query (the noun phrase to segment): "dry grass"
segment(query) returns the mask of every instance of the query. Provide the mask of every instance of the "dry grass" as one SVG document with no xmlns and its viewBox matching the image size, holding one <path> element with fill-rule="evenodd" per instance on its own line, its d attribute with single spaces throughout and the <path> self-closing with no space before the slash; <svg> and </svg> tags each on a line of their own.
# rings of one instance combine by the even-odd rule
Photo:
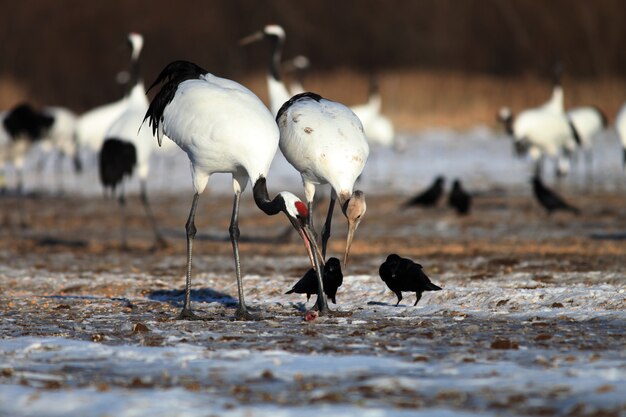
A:
<svg viewBox="0 0 626 417">
<path fill-rule="evenodd" d="M 412 131 L 426 128 L 441 127 L 464 129 L 480 124 L 496 126 L 495 118 L 496 110 L 505 104 L 515 111 L 537 105 L 547 100 L 552 87 L 546 80 L 533 76 L 525 76 L 505 78 L 481 74 L 463 74 L 458 72 L 401 70 L 378 73 L 383 101 L 383 112 L 393 120 L 398 131 Z M 585 79 L 566 78 L 564 82 L 566 107 L 585 105 L 598 105 L 606 114 L 610 122 L 626 99 L 626 80 L 617 78 Z M 305 87 L 326 97 L 351 105 L 361 104 L 367 101 L 368 87 L 368 75 L 347 68 L 330 72 L 310 74 Z M 29 94 L 28 88 L 11 78 L 0 78 L 0 109 L 6 109 L 24 100 L 30 100 L 36 104 L 65 104 L 60 102 L 48 103 Z M 267 103 L 266 73 L 259 72 L 238 80 L 255 92 Z"/>
<path fill-rule="evenodd" d="M 401 71 L 390 71 L 379 74 L 384 113 L 394 121 L 398 130 L 415 130 L 440 126 L 458 129 L 469 128 L 478 124 L 495 125 L 495 115 L 500 106 L 507 105 L 515 111 L 540 104 L 548 99 L 552 86 L 545 80 L 532 76 L 505 78 L 479 74 L 464 74 L 452 72 L 441 72 L 405 70 Z M 566 107 L 589 105 L 600 106 L 611 122 L 626 98 L 626 80 L 616 78 L 592 79 L 587 80 L 566 78 L 564 82 Z M 329 98 L 351 105 L 364 103 L 367 99 L 368 75 L 349 70 L 338 70 L 333 72 L 312 74 L 306 82 L 306 88 Z M 241 80 L 265 101 L 267 97 L 264 74 L 257 74 Z"/>
</svg>

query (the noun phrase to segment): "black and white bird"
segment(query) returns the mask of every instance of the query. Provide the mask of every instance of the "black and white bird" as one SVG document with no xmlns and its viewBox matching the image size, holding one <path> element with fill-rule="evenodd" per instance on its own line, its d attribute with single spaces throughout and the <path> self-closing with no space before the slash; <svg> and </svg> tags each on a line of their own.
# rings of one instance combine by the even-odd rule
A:
<svg viewBox="0 0 626 417">
<path fill-rule="evenodd" d="M 469 214 L 471 208 L 472 198 L 471 194 L 465 191 L 462 186 L 460 180 L 456 179 L 455 178 L 452 188 L 448 197 L 448 205 L 456 210 L 457 214 L 461 215 L 465 215 Z"/>
<path fill-rule="evenodd" d="M 540 177 L 535 176 L 532 178 L 533 192 L 535 197 L 542 207 L 550 214 L 555 211 L 569 211 L 577 215 L 580 214 L 580 210 L 568 203 L 560 196 L 553 191 L 546 187 Z"/>
<path fill-rule="evenodd" d="M 336 295 L 337 289 L 343 284 L 343 276 L 339 259 L 331 256 L 324 264 L 324 272 L 323 277 L 324 291 L 328 298 L 336 305 Z M 294 293 L 307 295 L 307 302 L 308 302 L 312 294 L 317 294 L 318 287 L 315 269 L 311 268 L 304 275 L 286 294 L 290 294 Z"/>
<path fill-rule="evenodd" d="M 322 259 L 325 259 L 327 244 L 330 234 L 333 210 L 337 199 L 348 222 L 348 231 L 346 247 L 343 261 L 345 267 L 355 232 L 366 210 L 365 195 L 361 190 L 354 190 L 354 184 L 364 169 L 369 153 L 369 147 L 360 120 L 349 108 L 340 103 L 325 99 L 314 93 L 307 92 L 294 96 L 280 108 L 276 118 L 280 132 L 280 148 L 287 161 L 299 171 L 302 177 L 308 209 L 311 213 L 316 187 L 323 184 L 329 184 L 331 188 L 330 202 L 325 223 L 322 230 Z"/>
<path fill-rule="evenodd" d="M 431 185 L 425 190 L 419 193 L 415 196 L 403 204 L 403 207 L 406 208 L 417 206 L 428 207 L 433 207 L 437 205 L 444 193 L 444 186 L 445 180 L 443 176 L 437 176 Z"/>
<path fill-rule="evenodd" d="M 600 108 L 593 106 L 584 106 L 571 109 L 567 111 L 567 115 L 576 130 L 580 139 L 579 147 L 584 156 L 586 164 L 586 172 L 588 176 L 592 175 L 592 168 L 593 158 L 592 149 L 594 141 L 599 138 L 601 132 L 607 128 L 608 124 L 607 118 Z"/>
<path fill-rule="evenodd" d="M 136 170 L 140 183 L 140 198 L 154 233 L 156 247 L 165 247 L 166 243 L 159 231 L 147 198 L 146 184 L 149 172 L 149 162 L 151 153 L 156 146 L 154 139 L 149 129 L 139 129 L 149 105 L 143 83 L 140 78 L 139 69 L 139 58 L 143 45 L 143 37 L 136 33 L 131 33 L 128 38 L 132 51 L 131 91 L 126 102 L 126 107 L 108 129 L 99 156 L 99 170 L 101 182 L 105 189 L 111 189 L 114 194 L 118 188 L 118 199 L 122 213 L 122 247 L 126 247 L 125 201 L 124 183 Z"/>
<path fill-rule="evenodd" d="M 622 153 L 622 158 L 623 168 L 626 173 L 626 104 L 624 104 L 619 111 L 616 117 L 615 124 L 615 128 L 621 143 Z"/>
<path fill-rule="evenodd" d="M 549 100 L 540 106 L 524 110 L 515 115 L 506 107 L 500 109 L 498 116 L 499 120 L 503 123 L 507 132 L 513 139 L 515 148 L 518 154 L 528 155 L 534 163 L 534 175 L 541 175 L 541 167 L 545 158 L 550 158 L 555 161 L 557 169 L 557 176 L 566 175 L 569 171 L 569 157 L 576 149 L 581 140 L 575 127 L 566 114 L 564 108 L 564 93 L 560 81 L 560 70 L 555 70 L 553 89 Z"/>
<path fill-rule="evenodd" d="M 185 319 L 195 319 L 199 318 L 191 311 L 190 301 L 192 250 L 196 229 L 194 222 L 199 195 L 203 192 L 211 175 L 217 173 L 232 173 L 234 200 L 229 231 L 233 248 L 238 288 L 239 304 L 236 315 L 240 319 L 252 318 L 245 305 L 238 244 L 240 232 L 238 225 L 240 196 L 250 180 L 253 184 L 254 203 L 268 216 L 283 212 L 303 239 L 317 276 L 319 287 L 318 298 L 323 299 L 323 286 L 321 273 L 322 263 L 313 232 L 308 228 L 309 212 L 306 205 L 294 195 L 288 192 L 281 192 L 273 199 L 269 198 L 266 182 L 267 174 L 279 144 L 279 131 L 272 115 L 259 98 L 246 88 L 234 81 L 214 76 L 195 64 L 184 61 L 175 61 L 165 67 L 150 88 L 162 83 L 161 89 L 153 99 L 145 116 L 160 144 L 165 134 L 187 153 L 190 160 L 194 195 L 190 212 L 186 225 L 187 245 L 187 269 L 184 306 L 178 318 Z"/>
<path fill-rule="evenodd" d="M 267 25 L 260 31 L 254 33 L 244 38 L 240 41 L 240 45 L 246 45 L 263 40 L 270 42 L 271 48 L 269 58 L 269 70 L 267 76 L 267 85 L 270 104 L 270 109 L 273 115 L 276 116 L 282 105 L 293 96 L 288 90 L 282 78 L 281 69 L 282 52 L 285 44 L 286 36 L 284 29 L 278 25 Z"/>
<path fill-rule="evenodd" d="M 407 258 L 403 258 L 396 254 L 390 254 L 385 261 L 379 266 L 379 274 L 381 278 L 389 288 L 396 294 L 398 301 L 396 306 L 398 306 L 402 298 L 402 292 L 416 292 L 416 299 L 414 306 L 418 303 L 424 291 L 438 291 L 443 289 L 432 283 L 427 275 L 424 273 L 421 265 Z"/>
<path fill-rule="evenodd" d="M 18 195 L 23 193 L 23 171 L 25 160 L 27 155 L 34 145 L 38 144 L 45 140 L 54 122 L 54 118 L 34 108 L 29 103 L 21 103 L 0 115 L 1 120 L 0 137 L 0 171 L 0 176 L 4 177 L 5 166 L 11 164 L 16 172 L 16 178 L 17 182 L 16 187 Z"/>
</svg>

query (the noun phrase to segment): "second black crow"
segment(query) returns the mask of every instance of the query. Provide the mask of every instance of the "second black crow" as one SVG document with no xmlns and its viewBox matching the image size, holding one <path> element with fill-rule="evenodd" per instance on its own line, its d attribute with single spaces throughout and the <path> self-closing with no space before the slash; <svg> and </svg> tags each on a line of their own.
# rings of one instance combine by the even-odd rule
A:
<svg viewBox="0 0 626 417">
<path fill-rule="evenodd" d="M 411 259 L 401 257 L 396 254 L 390 254 L 385 261 L 380 265 L 379 272 L 380 277 L 386 284 L 396 295 L 398 299 L 397 306 L 402 299 L 402 292 L 405 291 L 415 292 L 417 297 L 414 306 L 418 303 L 424 291 L 438 291 L 443 289 L 432 283 L 426 274 L 424 273 L 421 265 L 412 261 Z"/>
<path fill-rule="evenodd" d="M 544 185 L 540 177 L 534 176 L 532 179 L 533 189 L 534 195 L 542 207 L 550 214 L 554 211 L 562 210 L 565 211 L 569 211 L 577 215 L 580 214 L 580 210 L 566 202 L 557 194 Z"/>
<path fill-rule="evenodd" d="M 456 209 L 457 214 L 461 215 L 465 215 L 469 213 L 471 206 L 472 196 L 468 193 L 462 188 L 460 180 L 458 179 L 454 181 L 452 189 L 449 195 L 448 201 L 448 205 Z"/>
</svg>

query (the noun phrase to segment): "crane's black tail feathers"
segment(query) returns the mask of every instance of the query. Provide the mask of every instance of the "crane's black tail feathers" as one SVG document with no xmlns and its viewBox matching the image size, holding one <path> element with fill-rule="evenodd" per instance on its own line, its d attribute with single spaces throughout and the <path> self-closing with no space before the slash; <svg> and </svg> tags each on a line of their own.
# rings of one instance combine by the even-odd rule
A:
<svg viewBox="0 0 626 417">
<path fill-rule="evenodd" d="M 105 188 L 109 187 L 114 190 L 120 184 L 124 177 L 132 175 L 137 160 L 136 155 L 136 150 L 133 144 L 114 138 L 108 138 L 103 144 L 99 157 L 99 170 L 101 182 Z"/>
<path fill-rule="evenodd" d="M 292 288 L 292 289 L 286 292 L 285 294 L 291 294 L 295 292 L 295 288 Z"/>
<path fill-rule="evenodd" d="M 432 283 L 428 283 L 426 286 L 426 290 L 429 291 L 438 291 L 442 290 L 442 288 Z"/>
<path fill-rule="evenodd" d="M 143 121 L 149 120 L 149 124 L 152 128 L 153 135 L 157 134 L 159 124 L 162 120 L 165 107 L 171 102 L 174 97 L 179 84 L 186 80 L 199 78 L 201 76 L 209 72 L 197 65 L 187 61 L 179 60 L 170 63 L 163 69 L 156 79 L 148 89 L 147 92 L 157 85 L 163 83 L 161 90 L 155 96 L 150 104 Z"/>
</svg>

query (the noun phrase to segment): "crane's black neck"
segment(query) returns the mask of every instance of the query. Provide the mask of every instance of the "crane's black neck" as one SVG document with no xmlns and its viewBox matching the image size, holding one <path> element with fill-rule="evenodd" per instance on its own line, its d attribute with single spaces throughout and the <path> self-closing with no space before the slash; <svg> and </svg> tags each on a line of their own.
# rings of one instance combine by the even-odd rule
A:
<svg viewBox="0 0 626 417">
<path fill-rule="evenodd" d="M 131 76 L 129 85 L 128 94 L 130 94 L 130 92 L 134 86 L 135 86 L 139 83 L 140 79 L 140 74 L 139 57 L 135 58 L 131 58 L 131 65 L 130 70 Z"/>
<path fill-rule="evenodd" d="M 512 115 L 510 113 L 503 121 L 506 133 L 510 135 L 514 135 L 513 126 L 513 122 L 514 120 Z"/>
<path fill-rule="evenodd" d="M 268 215 L 274 215 L 280 212 L 284 209 L 284 200 L 280 194 L 276 196 L 273 200 L 270 200 L 267 188 L 266 182 L 266 178 L 260 177 L 255 183 L 253 189 L 254 200 L 257 205 L 262 211 Z"/>
<path fill-rule="evenodd" d="M 282 57 L 282 50 L 284 45 L 285 39 L 280 36 L 270 36 L 269 38 L 272 45 L 272 54 L 270 57 L 270 64 L 269 64 L 271 76 L 277 81 L 281 81 L 280 69 L 280 65 Z"/>
</svg>

